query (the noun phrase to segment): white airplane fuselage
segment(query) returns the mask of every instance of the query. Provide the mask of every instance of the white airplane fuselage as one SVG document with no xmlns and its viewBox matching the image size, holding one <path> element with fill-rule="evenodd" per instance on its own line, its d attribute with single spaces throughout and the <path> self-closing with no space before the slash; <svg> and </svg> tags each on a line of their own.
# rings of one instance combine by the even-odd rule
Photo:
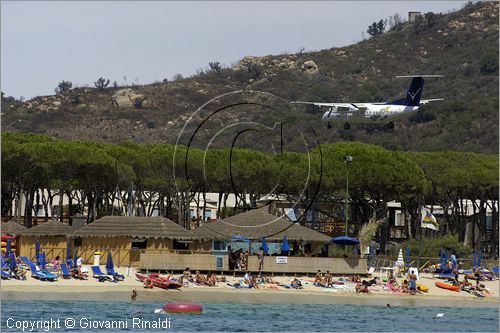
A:
<svg viewBox="0 0 500 333">
<path fill-rule="evenodd" d="M 359 104 L 353 103 L 346 112 L 345 107 L 341 113 L 335 106 L 328 107 L 328 110 L 322 115 L 322 120 L 326 122 L 331 122 L 334 118 L 339 118 L 362 117 L 372 119 L 372 120 L 383 119 L 399 114 L 409 112 L 417 111 L 419 108 L 419 106 L 392 105 L 388 104 L 375 104 L 367 103 Z"/>
</svg>

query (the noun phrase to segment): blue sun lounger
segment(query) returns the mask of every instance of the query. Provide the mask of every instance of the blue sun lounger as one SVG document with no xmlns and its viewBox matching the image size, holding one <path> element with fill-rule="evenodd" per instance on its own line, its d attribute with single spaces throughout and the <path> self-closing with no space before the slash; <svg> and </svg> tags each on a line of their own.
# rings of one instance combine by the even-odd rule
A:
<svg viewBox="0 0 500 333">
<path fill-rule="evenodd" d="M 115 280 L 122 281 L 125 279 L 125 276 L 118 273 L 114 271 L 114 267 L 110 268 L 107 268 L 106 270 L 108 275 L 111 275 Z"/>
<path fill-rule="evenodd" d="M 1 278 L 4 279 L 10 279 L 11 277 L 11 273 L 3 270 L 6 265 L 6 262 L 5 264 L 4 260 L 2 256 L 0 259 L 0 264 Z"/>
<path fill-rule="evenodd" d="M 1 279 L 11 279 L 11 276 L 10 272 L 7 272 L 2 269 L 1 272 Z"/>
<path fill-rule="evenodd" d="M 60 265 L 61 273 L 62 271 L 62 276 L 64 279 L 68 279 L 71 278 L 71 274 L 68 269 L 67 265 L 65 263 L 61 263 Z"/>
<path fill-rule="evenodd" d="M 100 266 L 91 266 L 93 274 L 93 277 L 98 279 L 100 281 L 98 282 L 111 281 L 115 281 L 115 280 L 112 276 L 105 274 L 100 270 Z"/>
<path fill-rule="evenodd" d="M 32 277 L 42 280 L 46 280 L 53 281 L 57 280 L 57 275 L 46 270 L 39 270 L 35 264 L 28 259 L 27 263 L 26 261 L 25 263 L 29 266 L 32 273 Z M 25 261 L 22 259 L 21 259 L 21 260 Z"/>
</svg>

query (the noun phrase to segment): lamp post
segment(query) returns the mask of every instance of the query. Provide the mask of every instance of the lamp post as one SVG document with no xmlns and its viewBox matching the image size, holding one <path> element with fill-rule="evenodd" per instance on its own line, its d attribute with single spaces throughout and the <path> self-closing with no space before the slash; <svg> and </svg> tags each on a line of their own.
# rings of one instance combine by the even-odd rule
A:
<svg viewBox="0 0 500 333">
<path fill-rule="evenodd" d="M 348 236 L 348 231 L 349 211 L 348 212 L 349 205 L 348 201 L 349 199 L 349 166 L 352 162 L 354 157 L 347 155 L 344 157 L 344 161 L 346 164 L 346 190 L 345 205 L 344 210 L 345 208 L 345 236 Z"/>
</svg>

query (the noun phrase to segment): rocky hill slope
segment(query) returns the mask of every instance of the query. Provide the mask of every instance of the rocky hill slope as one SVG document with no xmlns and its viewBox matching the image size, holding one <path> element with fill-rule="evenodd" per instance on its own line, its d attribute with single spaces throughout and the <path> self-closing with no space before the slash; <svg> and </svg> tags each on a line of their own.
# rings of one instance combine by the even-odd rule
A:
<svg viewBox="0 0 500 333">
<path fill-rule="evenodd" d="M 494 153 L 498 152 L 498 39 L 498 2 L 480 2 L 467 6 L 459 11 L 444 15 L 427 14 L 416 21 L 399 24 L 383 34 L 346 47 L 310 52 L 244 58 L 231 68 L 221 68 L 215 66 L 189 78 L 140 86 L 105 88 L 77 88 L 51 96 L 41 96 L 25 102 L 2 98 L 2 130 L 42 133 L 61 138 L 120 142 L 124 140 L 139 142 L 175 143 L 181 130 L 196 109 L 216 96 L 237 90 L 257 90 L 271 93 L 287 101 L 297 100 L 314 101 L 381 101 L 403 95 L 409 81 L 393 78 L 398 74 L 444 74 L 444 78 L 426 80 L 423 98 L 443 97 L 445 101 L 426 106 L 422 110 L 410 116 L 396 118 L 393 131 L 376 123 L 355 123 L 349 131 L 344 130 L 341 121 L 328 131 L 320 119 L 321 112 L 317 108 L 286 105 L 277 100 L 263 102 L 279 104 L 279 109 L 287 112 L 277 113 L 257 106 L 241 105 L 234 106 L 211 118 L 198 133 L 197 145 L 204 145 L 223 127 L 236 122 L 258 122 L 270 127 L 277 121 L 295 127 L 299 130 L 313 127 L 320 142 L 329 143 L 341 140 L 353 140 L 380 145 L 390 149 L 419 150 L 439 150 L 450 149 Z M 239 141 L 240 145 L 256 148 L 270 148 L 255 137 L 245 136 Z M 286 147 L 291 150 L 301 145 L 298 135 L 287 137 Z M 195 129 L 203 120 L 203 115 L 198 114 L 186 125 L 186 129 Z M 233 138 L 229 135 L 215 142 L 214 146 L 230 144 Z M 227 97 L 222 101 L 210 104 L 209 108 L 231 101 L 233 97 Z"/>
</svg>

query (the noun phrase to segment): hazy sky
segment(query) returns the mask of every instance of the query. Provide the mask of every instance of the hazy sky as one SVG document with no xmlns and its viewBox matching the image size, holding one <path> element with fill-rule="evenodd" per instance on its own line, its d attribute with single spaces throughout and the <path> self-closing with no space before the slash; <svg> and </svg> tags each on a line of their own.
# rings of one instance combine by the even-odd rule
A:
<svg viewBox="0 0 500 333">
<path fill-rule="evenodd" d="M 302 2 L 298 1 L 264 2 L 117 2 L 81 2 L 65 1 L 49 2 L 39 1 L 33 2 L 1 1 L 1 90 L 10 96 L 30 98 L 34 96 L 53 94 L 58 82 L 64 79 L 72 81 L 74 86 L 88 85 L 93 87 L 93 81 L 102 76 L 123 85 L 125 76 L 129 83 L 143 84 L 166 78 L 171 79 L 177 72 L 189 77 L 198 69 L 207 67 L 209 61 L 217 61 L 229 66 L 247 55 L 279 54 L 286 51 L 292 53 L 304 46 L 306 50 L 316 50 L 344 46 L 361 40 L 362 34 L 370 23 L 398 12 L 406 20 L 408 11 L 435 12 L 445 12 L 463 7 L 464 1 L 404 1 Z"/>
</svg>

